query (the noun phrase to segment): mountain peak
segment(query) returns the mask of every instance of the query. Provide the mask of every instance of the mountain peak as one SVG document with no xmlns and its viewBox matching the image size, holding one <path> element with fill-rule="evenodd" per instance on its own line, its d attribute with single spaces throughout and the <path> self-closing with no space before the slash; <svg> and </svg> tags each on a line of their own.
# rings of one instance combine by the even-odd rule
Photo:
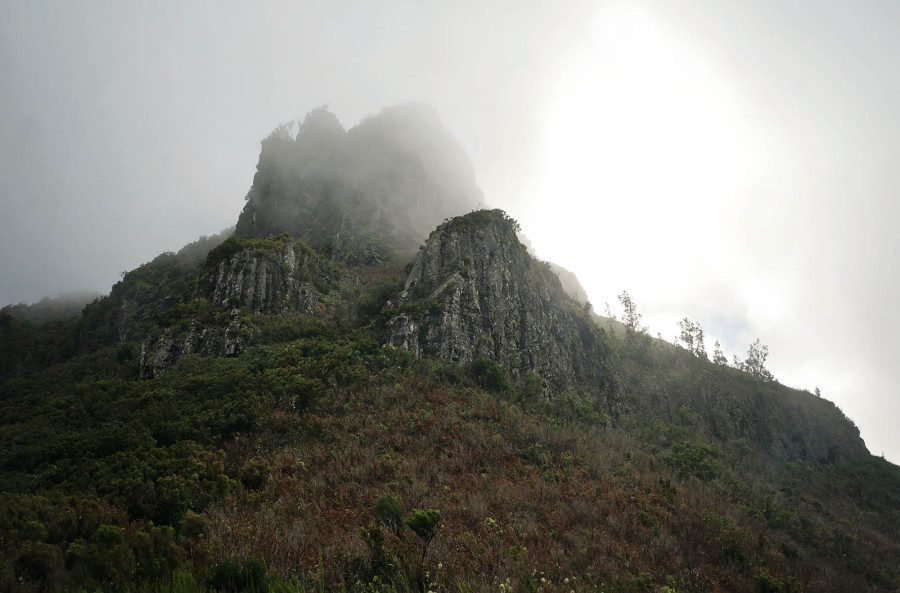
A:
<svg viewBox="0 0 900 593">
<path fill-rule="evenodd" d="M 416 257 L 403 290 L 397 302 L 399 313 L 390 323 L 390 345 L 410 350 L 417 355 L 429 355 L 466 365 L 482 358 L 499 363 L 515 380 L 530 372 L 538 375 L 548 396 L 568 389 L 584 389 L 605 397 L 611 394 L 611 377 L 606 368 L 609 352 L 601 331 L 591 321 L 586 311 L 569 298 L 549 266 L 532 258 L 517 237 L 518 223 L 501 210 L 481 210 L 447 220 L 434 231 Z"/>
<path fill-rule="evenodd" d="M 269 237 L 288 232 L 336 260 L 355 265 L 377 264 L 411 252 L 444 217 L 473 209 L 483 198 L 476 184 L 471 164 L 460 146 L 447 131 L 433 109 L 421 104 L 410 104 L 386 109 L 345 133 L 336 116 L 322 106 L 308 113 L 294 140 L 279 127 L 264 143 L 247 203 L 238 221 L 236 234 L 241 237 Z"/>
</svg>

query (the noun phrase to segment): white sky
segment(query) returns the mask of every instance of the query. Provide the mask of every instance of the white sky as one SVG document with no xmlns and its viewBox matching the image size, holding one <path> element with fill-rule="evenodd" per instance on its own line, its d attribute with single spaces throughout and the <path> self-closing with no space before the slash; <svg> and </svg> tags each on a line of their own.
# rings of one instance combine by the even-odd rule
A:
<svg viewBox="0 0 900 593">
<path fill-rule="evenodd" d="M 575 271 L 599 312 L 626 289 L 643 311 L 652 333 L 672 339 L 681 316 L 695 318 L 732 353 L 742 354 L 757 336 L 770 347 L 769 366 L 782 383 L 821 391 L 858 424 L 871 451 L 900 463 L 900 371 L 894 359 L 900 327 L 897 236 L 900 140 L 900 5 L 890 1 L 714 1 L 706 0 L 418 2 L 51 2 L 2 0 L 0 15 L 0 305 L 76 290 L 107 290 L 122 271 L 235 223 L 251 183 L 260 141 L 272 128 L 326 102 L 347 127 L 389 105 L 420 99 L 433 105 L 470 155 L 487 201 L 517 217 L 540 255 Z"/>
</svg>

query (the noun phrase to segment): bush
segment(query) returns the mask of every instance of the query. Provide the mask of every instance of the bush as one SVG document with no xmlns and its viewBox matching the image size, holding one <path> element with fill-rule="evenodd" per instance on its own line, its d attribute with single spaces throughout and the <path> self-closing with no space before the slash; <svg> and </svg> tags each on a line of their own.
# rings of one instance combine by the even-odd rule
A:
<svg viewBox="0 0 900 593">
<path fill-rule="evenodd" d="M 761 571 L 755 575 L 755 590 L 759 593 L 797 593 L 802 590 L 799 583 L 794 577 L 789 577 L 784 580 L 779 579 L 765 572 Z"/>
<path fill-rule="evenodd" d="M 216 565 L 208 582 L 208 586 L 215 591 L 222 593 L 237 593 L 248 591 L 255 593 L 267 593 L 270 589 L 265 563 L 260 558 L 247 558 L 240 567 L 234 559 L 228 559 Z"/>
<path fill-rule="evenodd" d="M 532 371 L 527 371 L 522 376 L 520 390 L 522 399 L 527 402 L 531 402 L 539 400 L 543 394 L 544 390 L 543 381 L 542 377 L 538 374 Z"/>
<path fill-rule="evenodd" d="M 403 518 L 404 512 L 399 502 L 390 494 L 384 494 L 377 499 L 374 504 L 374 514 L 386 527 L 392 530 L 395 534 L 399 536 L 404 522 Z"/>
<path fill-rule="evenodd" d="M 236 561 L 232 559 L 228 559 L 215 566 L 208 582 L 208 586 L 214 590 L 221 593 L 229 593 L 239 591 L 240 575 L 240 569 Z"/>
<path fill-rule="evenodd" d="M 664 454 L 663 458 L 667 464 L 675 470 L 681 479 L 693 475 L 703 480 L 711 480 L 719 476 L 722 472 L 722 466 L 718 459 L 721 455 L 720 450 L 714 444 L 694 441 L 680 441 L 672 444 L 669 451 Z"/>
<path fill-rule="evenodd" d="M 435 509 L 419 510 L 414 509 L 405 520 L 406 525 L 423 541 L 423 559 L 428 546 L 437 533 L 442 522 L 442 515 L 440 511 Z"/>
<path fill-rule="evenodd" d="M 498 363 L 484 357 L 480 357 L 471 363 L 469 368 L 470 373 L 477 384 L 484 389 L 497 393 L 509 392 L 511 388 L 502 366 Z"/>
<path fill-rule="evenodd" d="M 249 461 L 243 466 L 240 476 L 240 480 L 246 489 L 254 491 L 262 489 L 268 479 L 270 471 L 268 463 L 262 459 L 257 458 Z"/>
<path fill-rule="evenodd" d="M 205 516 L 196 513 L 188 508 L 180 524 L 179 531 L 181 536 L 189 539 L 193 539 L 197 540 L 206 538 L 209 531 L 209 521 Z"/>
<path fill-rule="evenodd" d="M 64 564 L 62 552 L 59 547 L 41 542 L 32 542 L 19 554 L 16 564 L 17 571 L 22 578 L 50 584 L 55 576 L 63 571 Z"/>
</svg>

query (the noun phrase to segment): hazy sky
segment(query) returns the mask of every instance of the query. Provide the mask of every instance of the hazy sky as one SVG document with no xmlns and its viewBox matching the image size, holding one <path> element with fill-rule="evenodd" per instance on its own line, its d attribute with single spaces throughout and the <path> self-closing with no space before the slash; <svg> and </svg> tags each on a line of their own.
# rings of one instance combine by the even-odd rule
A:
<svg viewBox="0 0 900 593">
<path fill-rule="evenodd" d="M 811 390 L 816 386 L 858 424 L 871 451 L 900 463 L 900 368 L 895 359 L 900 331 L 898 295 L 900 149 L 900 5 L 890 0 L 549 2 L 339 2 L 0 1 L 0 305 L 85 289 L 107 291 L 122 271 L 234 224 L 252 180 L 261 139 L 274 127 L 327 103 L 347 128 L 388 105 L 414 100 L 431 103 L 470 155 L 487 202 L 516 216 L 540 255 L 576 271 L 599 312 L 624 289 L 633 296 L 653 332 L 671 340 L 683 315 L 694 318 L 731 353 L 742 354 L 757 336 L 770 347 L 769 367 L 782 383 Z"/>
</svg>

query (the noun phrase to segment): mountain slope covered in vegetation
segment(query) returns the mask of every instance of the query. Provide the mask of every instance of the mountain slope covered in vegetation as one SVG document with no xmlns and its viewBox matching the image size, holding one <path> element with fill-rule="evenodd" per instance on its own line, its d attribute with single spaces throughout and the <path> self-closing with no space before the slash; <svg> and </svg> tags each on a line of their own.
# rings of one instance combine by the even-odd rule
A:
<svg viewBox="0 0 900 593">
<path fill-rule="evenodd" d="M 71 317 L 44 321 L 0 311 L 0 591 L 271 591 L 895 591 L 900 585 L 900 468 L 868 453 L 856 428 L 831 402 L 647 336 L 637 324 L 618 325 L 591 315 L 589 306 L 568 296 L 549 265 L 535 260 L 517 238 L 517 224 L 500 211 L 470 211 L 480 198 L 469 166 L 427 110 L 390 110 L 346 133 L 325 110 L 311 113 L 295 138 L 281 130 L 265 142 L 249 199 L 235 232 L 201 240 L 129 272 L 110 292 Z"/>
</svg>

